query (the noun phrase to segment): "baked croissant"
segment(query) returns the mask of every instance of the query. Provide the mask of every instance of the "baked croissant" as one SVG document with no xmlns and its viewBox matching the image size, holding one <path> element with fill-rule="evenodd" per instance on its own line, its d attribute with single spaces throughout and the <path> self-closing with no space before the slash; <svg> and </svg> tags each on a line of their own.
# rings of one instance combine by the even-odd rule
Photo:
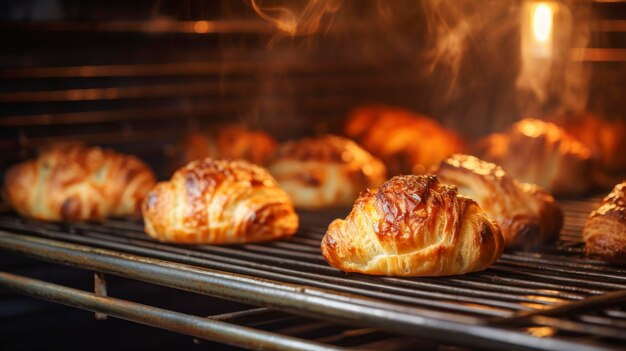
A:
<svg viewBox="0 0 626 351">
<path fill-rule="evenodd" d="M 505 246 L 510 247 L 528 247 L 547 242 L 557 239 L 563 223 L 563 213 L 553 197 L 548 192 L 533 184 L 520 183 L 509 175 L 500 167 L 472 156 L 456 154 L 443 161 L 436 172 L 437 176 L 442 183 L 456 186 L 460 194 L 472 198 L 477 202 L 490 218 L 494 219 L 500 227 L 504 236 Z"/>
<path fill-rule="evenodd" d="M 355 109 L 349 116 L 345 128 L 346 135 L 355 140 L 367 150 L 384 162 L 390 175 L 417 173 L 423 173 L 451 154 L 463 151 L 463 144 L 461 140 L 454 132 L 447 130 L 433 120 L 402 109 L 383 106 L 365 106 Z"/>
<path fill-rule="evenodd" d="M 365 190 L 357 200 L 351 212 L 345 220 L 337 219 L 331 223 L 321 243 L 322 254 L 331 266 L 347 272 L 357 272 L 376 275 L 407 276 L 435 276 L 461 274 L 483 270 L 499 258 L 503 250 L 503 236 L 497 224 L 493 223 L 473 200 L 458 195 L 455 187 L 440 184 L 436 176 L 408 176 L 397 176 L 386 182 L 376 191 Z"/>
<path fill-rule="evenodd" d="M 351 140 L 336 136 L 329 135 L 315 138 L 308 138 L 288 142 L 280 146 L 268 164 L 269 171 L 292 198 L 296 207 L 309 209 L 336 206 L 351 206 L 362 189 L 379 187 L 385 180 L 385 167 L 381 162 Z"/>
<path fill-rule="evenodd" d="M 587 254 L 591 256 L 598 257 L 610 262 L 626 264 L 626 180 L 616 186 L 603 200 L 600 206 L 594 211 L 590 215 L 584 226 L 583 235 L 586 245 Z"/>
<path fill-rule="evenodd" d="M 590 150 L 578 140 L 553 123 L 546 122 L 536 119 L 527 118 L 515 123 L 508 133 L 490 135 L 479 142 L 476 153 L 481 158 L 499 165 L 508 173 L 515 178 L 523 182 L 536 184 L 554 193 L 563 194 L 580 194 L 588 190 L 594 184 L 591 175 L 592 166 Z"/>
<path fill-rule="evenodd" d="M 176 155 L 172 156 L 172 169 L 174 170 L 192 161 L 209 157 L 214 158 L 235 160 L 240 159 L 246 160 L 256 164 L 263 165 L 276 148 L 277 144 L 275 140 L 265 132 L 252 130 L 240 125 L 227 125 L 209 132 L 195 132 L 186 134 L 178 147 L 179 149 Z"/>
<path fill-rule="evenodd" d="M 42 220 L 55 221 L 96 221 L 111 217 L 138 215 L 140 210 L 142 200 L 156 182 L 154 174 L 145 164 L 135 157 L 96 147 L 88 147 L 79 143 L 63 143 L 54 145 L 44 150 L 37 158 L 13 166 L 6 174 L 4 192 L 7 202 L 21 215 Z"/>
<path fill-rule="evenodd" d="M 147 195 L 142 207 L 146 231 L 151 237 L 164 242 L 219 244 L 254 242 L 276 239 L 293 235 L 298 227 L 298 218 L 294 210 L 290 199 L 266 170 L 245 161 L 214 160 L 209 158 L 194 161 L 175 172 L 170 181 L 161 182 Z"/>
</svg>

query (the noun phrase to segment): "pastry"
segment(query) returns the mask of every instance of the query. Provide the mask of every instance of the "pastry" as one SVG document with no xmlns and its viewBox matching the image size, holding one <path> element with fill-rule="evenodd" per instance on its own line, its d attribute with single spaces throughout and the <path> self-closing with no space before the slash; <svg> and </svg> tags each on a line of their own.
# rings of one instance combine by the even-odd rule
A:
<svg viewBox="0 0 626 351">
<path fill-rule="evenodd" d="M 422 174 L 451 154 L 463 151 L 463 144 L 460 138 L 453 132 L 445 129 L 435 121 L 426 117 L 418 115 L 402 109 L 382 106 L 366 106 L 354 110 L 348 118 L 345 128 L 346 135 L 355 140 L 367 150 L 385 162 L 390 175 L 417 173 Z"/>
<path fill-rule="evenodd" d="M 458 195 L 455 187 L 440 184 L 436 176 L 425 176 L 408 175 L 397 176 L 386 182 L 377 190 L 364 191 L 356 201 L 352 210 L 345 220 L 337 219 L 331 223 L 321 243 L 322 254 L 331 266 L 347 272 L 357 272 L 376 275 L 405 276 L 436 276 L 462 274 L 485 269 L 501 256 L 503 249 L 503 236 L 498 226 L 488 218 L 475 201 Z"/>
<path fill-rule="evenodd" d="M 297 231 L 298 219 L 289 196 L 278 185 L 269 173 L 263 168 L 244 161 L 219 160 L 207 159 L 193 161 L 175 172 L 170 181 L 158 183 L 145 199 L 142 207 L 146 233 L 158 240 L 166 242 L 206 244 L 220 244 L 254 242 L 289 237 Z"/>
<path fill-rule="evenodd" d="M 472 198 L 478 203 L 488 216 L 496 221 L 500 227 L 504 236 L 505 246 L 510 247 L 528 247 L 556 240 L 563 223 L 563 213 L 553 197 L 545 190 L 533 184 L 519 182 L 510 176 L 500 167 L 472 156 L 455 154 L 443 161 L 435 172 L 438 178 L 442 183 L 456 186 L 460 195 Z"/>
<path fill-rule="evenodd" d="M 324 136 L 291 141 L 281 145 L 268 163 L 268 167 L 271 173 L 292 198 L 296 207 L 311 209 L 335 206 L 351 206 L 361 190 L 377 187 L 385 181 L 385 167 L 381 162 L 351 140 L 337 136 L 328 135 Z"/>
<path fill-rule="evenodd" d="M 234 160 L 239 159 L 246 160 L 259 165 L 263 165 L 271 154 L 273 153 L 277 145 L 276 141 L 269 135 L 261 131 L 251 130 L 239 125 L 229 125 L 218 128 L 216 128 L 210 132 L 194 132 L 186 134 L 178 146 L 178 150 L 173 157 L 173 170 L 192 161 L 209 157 L 219 159 L 229 159 Z"/>
<path fill-rule="evenodd" d="M 586 245 L 587 254 L 594 257 L 598 257 L 607 261 L 622 264 L 626 264 L 626 180 L 616 186 L 603 200 L 600 206 L 594 211 L 590 215 L 584 226 L 583 235 Z"/>
<path fill-rule="evenodd" d="M 88 147 L 79 143 L 59 143 L 44 149 L 36 159 L 27 161 L 11 167 L 6 174 L 4 192 L 7 202 L 21 215 L 47 221 L 98 221 L 110 217 L 138 215 L 142 200 L 156 182 L 153 172 L 141 161 L 135 157 L 96 147 Z"/>
<path fill-rule="evenodd" d="M 479 142 L 475 154 L 482 159 L 498 164 L 509 174 L 520 181 L 536 184 L 556 194 L 580 194 L 585 192 L 593 185 L 591 153 L 589 149 L 575 138 L 553 123 L 529 118 L 516 122 L 508 133 L 490 135 Z"/>
</svg>

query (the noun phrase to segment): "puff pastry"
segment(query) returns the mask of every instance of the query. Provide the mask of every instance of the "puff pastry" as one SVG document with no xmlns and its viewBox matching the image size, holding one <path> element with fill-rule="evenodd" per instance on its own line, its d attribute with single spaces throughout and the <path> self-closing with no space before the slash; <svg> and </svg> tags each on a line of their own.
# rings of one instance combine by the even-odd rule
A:
<svg viewBox="0 0 626 351">
<path fill-rule="evenodd" d="M 298 225 L 298 218 L 288 196 L 265 169 L 244 161 L 214 160 L 208 158 L 194 161 L 175 172 L 170 181 L 160 182 L 147 196 L 142 206 L 146 233 L 160 241 L 182 243 L 226 244 L 263 241 L 292 236 L 296 232 Z"/>
<path fill-rule="evenodd" d="M 408 176 L 397 176 L 386 182 L 376 191 L 364 191 L 357 200 L 351 212 L 345 220 L 337 219 L 331 223 L 321 243 L 322 254 L 331 266 L 347 272 L 357 272 L 376 275 L 405 276 L 435 276 L 460 274 L 483 270 L 499 258 L 503 250 L 503 238 L 499 227 L 491 221 L 473 200 L 458 195 L 455 187 L 440 184 L 435 176 Z"/>
<path fill-rule="evenodd" d="M 478 143 L 476 154 L 481 158 L 499 165 L 508 173 L 519 181 L 536 184 L 554 193 L 563 194 L 580 194 L 585 192 L 593 185 L 591 153 L 590 149 L 555 124 L 535 119 L 528 118 L 515 123 L 509 132 L 502 134 L 496 134 L 486 137 Z"/>
<path fill-rule="evenodd" d="M 557 239 L 563 223 L 563 213 L 553 197 L 548 192 L 533 184 L 521 183 L 511 177 L 500 167 L 472 156 L 456 154 L 443 161 L 435 172 L 442 183 L 456 186 L 460 194 L 472 198 L 477 202 L 490 218 L 494 219 L 500 227 L 504 236 L 505 246 L 510 247 L 528 247 L 547 242 Z"/>
<path fill-rule="evenodd" d="M 184 136 L 172 161 L 172 171 L 192 161 L 209 157 L 219 159 L 229 159 L 234 160 L 239 159 L 246 160 L 259 165 L 263 165 L 276 148 L 277 144 L 275 140 L 265 132 L 255 130 L 251 130 L 241 125 L 226 125 L 208 132 L 197 132 L 189 133 Z"/>
<path fill-rule="evenodd" d="M 595 257 L 599 257 L 607 261 L 622 264 L 626 264 L 626 180 L 616 186 L 603 200 L 599 208 L 592 212 L 589 217 L 584 226 L 583 235 L 586 245 L 587 254 Z"/>
<path fill-rule="evenodd" d="M 271 173 L 285 190 L 289 193 L 296 207 L 310 209 L 334 206 L 351 206 L 361 190 L 379 187 L 385 181 L 385 169 L 384 164 L 352 141 L 338 136 L 328 135 L 315 138 L 307 138 L 295 141 L 291 141 L 281 145 L 267 165 Z"/>
<path fill-rule="evenodd" d="M 390 175 L 417 173 L 422 174 L 451 154 L 463 151 L 463 143 L 457 134 L 444 128 L 432 119 L 398 108 L 383 106 L 365 106 L 356 109 L 349 115 L 345 128 L 346 135 L 355 140 L 367 150 L 384 161 Z"/>
<path fill-rule="evenodd" d="M 79 143 L 60 143 L 43 150 L 37 158 L 16 165 L 9 169 L 5 179 L 4 194 L 8 203 L 21 215 L 47 221 L 96 221 L 111 217 L 127 216 L 139 214 L 142 200 L 156 182 L 154 174 L 145 164 L 135 157 L 96 147 L 88 147 Z"/>
</svg>

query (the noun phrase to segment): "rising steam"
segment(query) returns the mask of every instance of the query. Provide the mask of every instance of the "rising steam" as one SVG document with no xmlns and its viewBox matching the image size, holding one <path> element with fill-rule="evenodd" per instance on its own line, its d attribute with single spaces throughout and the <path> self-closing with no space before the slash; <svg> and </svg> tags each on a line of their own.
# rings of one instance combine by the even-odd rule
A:
<svg viewBox="0 0 626 351">
<path fill-rule="evenodd" d="M 332 21 L 332 16 L 327 23 L 321 23 L 325 15 L 329 14 L 331 15 L 338 11 L 342 4 L 342 0 L 309 0 L 302 9 L 292 9 L 284 7 L 265 7 L 261 5 L 259 0 L 251 0 L 251 5 L 256 13 L 264 19 L 275 25 L 279 31 L 291 37 L 305 35 L 310 35 L 316 33 L 321 27 L 330 28 Z"/>
</svg>

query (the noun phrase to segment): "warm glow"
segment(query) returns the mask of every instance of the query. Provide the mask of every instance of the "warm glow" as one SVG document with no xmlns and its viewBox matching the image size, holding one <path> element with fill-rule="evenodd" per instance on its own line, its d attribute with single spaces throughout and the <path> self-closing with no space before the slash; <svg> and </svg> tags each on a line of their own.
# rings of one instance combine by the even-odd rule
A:
<svg viewBox="0 0 626 351">
<path fill-rule="evenodd" d="M 198 21 L 194 23 L 194 31 L 197 33 L 208 33 L 210 27 L 208 22 L 206 21 Z"/>
<path fill-rule="evenodd" d="M 553 18 L 553 12 L 551 6 L 543 3 L 539 3 L 535 8 L 533 12 L 532 19 L 532 27 L 534 36 L 537 41 L 541 42 L 545 42 L 549 40 L 552 32 Z"/>
</svg>

